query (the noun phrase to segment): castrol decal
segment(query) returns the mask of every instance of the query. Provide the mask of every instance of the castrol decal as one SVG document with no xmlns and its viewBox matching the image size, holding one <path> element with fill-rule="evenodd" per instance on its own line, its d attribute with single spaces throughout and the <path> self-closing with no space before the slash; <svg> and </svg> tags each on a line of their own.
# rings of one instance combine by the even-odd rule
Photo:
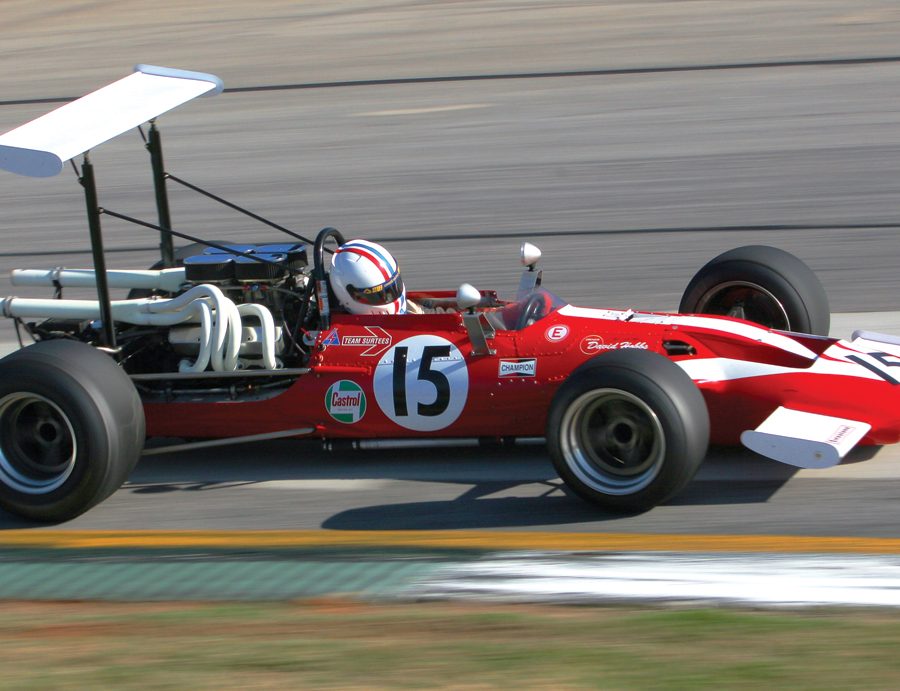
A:
<svg viewBox="0 0 900 691">
<path fill-rule="evenodd" d="M 339 422 L 350 424 L 355 423 L 362 419 L 366 410 L 366 395 L 360 386 L 351 380 L 339 380 L 330 386 L 325 395 L 325 403 L 326 409 L 333 419 Z"/>
</svg>

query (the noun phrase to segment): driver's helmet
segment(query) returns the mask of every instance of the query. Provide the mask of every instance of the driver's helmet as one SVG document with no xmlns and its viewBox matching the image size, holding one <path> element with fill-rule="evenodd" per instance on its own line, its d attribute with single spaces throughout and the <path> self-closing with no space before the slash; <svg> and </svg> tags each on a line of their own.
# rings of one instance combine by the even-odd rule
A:
<svg viewBox="0 0 900 691">
<path fill-rule="evenodd" d="M 379 244 L 358 239 L 345 242 L 334 252 L 330 274 L 330 283 L 336 298 L 343 307 L 352 314 L 401 314 L 406 312 L 406 293 L 397 262 L 389 252 Z"/>
</svg>

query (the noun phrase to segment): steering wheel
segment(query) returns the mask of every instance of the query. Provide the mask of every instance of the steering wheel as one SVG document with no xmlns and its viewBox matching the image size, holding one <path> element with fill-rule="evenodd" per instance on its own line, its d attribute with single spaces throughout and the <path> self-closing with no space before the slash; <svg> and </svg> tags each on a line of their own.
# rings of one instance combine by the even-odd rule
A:
<svg viewBox="0 0 900 691">
<path fill-rule="evenodd" d="M 516 323 L 516 330 L 521 330 L 533 323 L 546 316 L 546 301 L 544 293 L 536 292 L 527 299 Z"/>
</svg>

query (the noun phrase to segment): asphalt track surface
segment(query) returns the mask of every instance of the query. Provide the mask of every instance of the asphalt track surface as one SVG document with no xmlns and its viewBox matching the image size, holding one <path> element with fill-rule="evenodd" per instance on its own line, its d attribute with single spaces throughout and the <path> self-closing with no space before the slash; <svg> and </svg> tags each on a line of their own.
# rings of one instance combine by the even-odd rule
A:
<svg viewBox="0 0 900 691">
<path fill-rule="evenodd" d="M 76 96 L 124 75 L 139 61 L 218 73 L 232 91 L 188 105 L 160 119 L 169 171 L 309 236 L 325 225 L 390 244 L 411 287 L 455 287 L 461 280 L 507 292 L 516 284 L 518 242 L 526 238 L 544 249 L 545 284 L 576 305 L 673 309 L 693 272 L 716 253 L 741 244 L 775 244 L 797 254 L 818 271 L 837 313 L 855 313 L 846 323 L 884 331 L 896 327 L 900 288 L 900 108 L 895 97 L 900 70 L 896 53 L 900 14 L 892 2 L 827 2 L 807 2 L 672 3 L 499 3 L 273 3 L 227 3 L 196 3 L 186 15 L 164 1 L 150 10 L 129 2 L 5 6 L 0 58 L 9 68 L 0 75 L 0 131 L 5 131 L 53 107 L 35 100 Z M 715 449 L 695 482 L 669 504 L 639 516 L 609 516 L 565 494 L 540 444 L 509 450 L 462 449 L 325 453 L 315 443 L 283 441 L 145 459 L 122 491 L 64 529 L 263 529 L 347 531 L 403 530 L 894 537 L 900 514 L 896 450 L 861 450 L 831 471 L 796 471 L 737 450 Z M 20 267 L 85 266 L 89 262 L 81 190 L 68 169 L 56 179 L 28 180 L 4 174 L 0 190 L 3 213 L 0 273 Z M 94 151 L 102 206 L 154 221 L 147 156 L 135 134 Z M 172 188 L 175 228 L 216 240 L 253 241 L 278 235 L 207 201 Z M 104 219 L 110 267 L 148 266 L 155 260 L 153 233 Z M 0 528 L 24 527 L 16 519 L 0 516 Z M 0 293 L 35 294 L 0 283 Z"/>
</svg>

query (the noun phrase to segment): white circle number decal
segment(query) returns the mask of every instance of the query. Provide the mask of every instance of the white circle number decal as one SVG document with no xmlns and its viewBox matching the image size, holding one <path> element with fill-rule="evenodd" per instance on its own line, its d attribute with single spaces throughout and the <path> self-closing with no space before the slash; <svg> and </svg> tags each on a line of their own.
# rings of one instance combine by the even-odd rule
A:
<svg viewBox="0 0 900 691">
<path fill-rule="evenodd" d="M 546 339 L 551 342 L 558 342 L 563 340 L 569 335 L 569 328 L 563 324 L 559 324 L 549 327 L 545 333 Z"/>
<path fill-rule="evenodd" d="M 377 404 L 388 418 L 404 428 L 419 431 L 432 431 L 446 428 L 459 417 L 465 405 L 468 392 L 468 371 L 463 354 L 449 341 L 436 335 L 418 335 L 406 339 L 391 347 L 381 358 L 375 370 L 373 386 Z"/>
</svg>

